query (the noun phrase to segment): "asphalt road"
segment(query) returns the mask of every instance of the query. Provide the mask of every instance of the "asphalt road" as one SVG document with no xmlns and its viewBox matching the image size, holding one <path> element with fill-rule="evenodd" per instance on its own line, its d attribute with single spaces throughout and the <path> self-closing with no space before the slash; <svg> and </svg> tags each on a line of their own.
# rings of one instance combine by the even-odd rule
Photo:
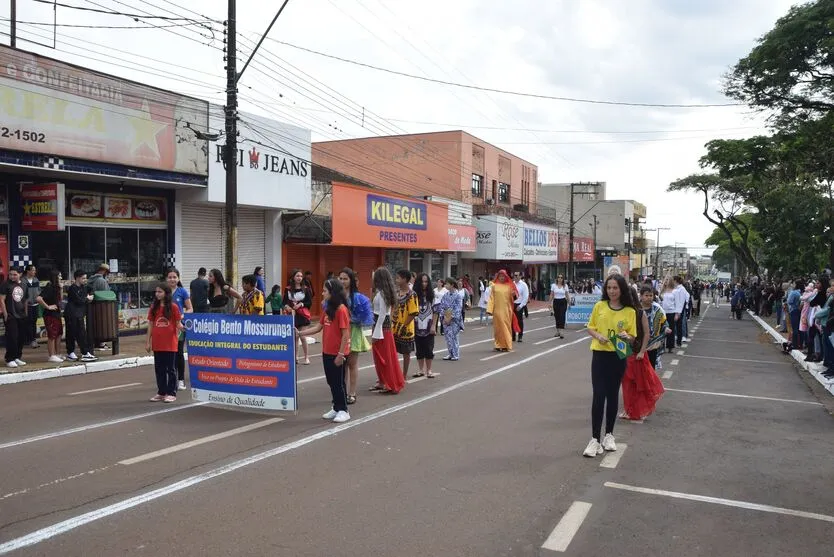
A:
<svg viewBox="0 0 834 557">
<path fill-rule="evenodd" d="M 620 451 L 601 460 L 580 456 L 590 436 L 589 342 L 584 332 L 571 331 L 565 340 L 552 339 L 552 323 L 545 313 L 528 320 L 525 342 L 507 355 L 491 351 L 491 331 L 468 324 L 459 363 L 436 361 L 437 379 L 412 381 L 398 397 L 367 393 L 375 375 L 367 356 L 361 362 L 359 402 L 351 408 L 352 421 L 338 427 L 320 418 L 330 403 L 319 360 L 300 368 L 299 415 L 251 414 L 180 401 L 167 407 L 145 401 L 154 391 L 152 369 L 141 368 L 13 385 L 0 389 L 0 464 L 0 555 L 169 555 L 426 556 L 555 555 L 560 547 L 568 555 L 758 555 L 831 556 L 834 516 L 831 464 L 834 453 L 834 421 L 810 386 L 750 320 L 731 322 L 724 311 L 709 311 L 683 353 L 663 356 L 666 392 L 656 413 L 642 423 L 618 423 L 616 431 Z"/>
</svg>

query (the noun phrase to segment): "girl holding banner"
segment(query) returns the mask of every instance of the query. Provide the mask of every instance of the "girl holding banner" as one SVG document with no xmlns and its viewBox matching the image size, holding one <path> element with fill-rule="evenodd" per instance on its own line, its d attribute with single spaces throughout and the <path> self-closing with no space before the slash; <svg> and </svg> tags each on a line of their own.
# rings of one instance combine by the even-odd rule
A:
<svg viewBox="0 0 834 557">
<path fill-rule="evenodd" d="M 592 352 L 591 372 L 593 397 L 592 402 L 592 438 L 584 452 L 584 456 L 592 458 L 606 451 L 617 451 L 613 432 L 618 413 L 619 392 L 622 379 L 626 366 L 626 359 L 632 352 L 630 344 L 637 337 L 637 318 L 634 301 L 626 279 L 622 275 L 616 274 L 606 278 L 601 300 L 594 305 L 587 327 L 588 333 L 592 338 L 591 348 Z M 603 418 L 605 414 L 605 436 L 600 443 Z"/>
</svg>

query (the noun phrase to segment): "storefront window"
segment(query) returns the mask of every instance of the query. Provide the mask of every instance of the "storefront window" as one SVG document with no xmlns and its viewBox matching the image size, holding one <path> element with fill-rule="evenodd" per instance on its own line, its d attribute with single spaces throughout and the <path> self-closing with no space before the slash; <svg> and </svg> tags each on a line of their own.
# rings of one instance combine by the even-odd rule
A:
<svg viewBox="0 0 834 557">
<path fill-rule="evenodd" d="M 423 272 L 424 265 L 423 261 L 424 261 L 425 252 L 412 250 L 409 253 L 409 265 L 408 269 L 413 272 L 418 274 Z"/>
<path fill-rule="evenodd" d="M 433 283 L 439 279 L 444 278 L 443 275 L 443 254 L 435 253 L 431 255 L 431 278 Z"/>
<path fill-rule="evenodd" d="M 105 244 L 105 230 L 101 228 L 71 227 L 69 230 L 69 248 L 71 260 L 70 269 L 68 275 L 68 279 L 74 271 L 80 269 L 85 271 L 90 275 L 96 272 L 99 265 L 106 261 Z"/>
<path fill-rule="evenodd" d="M 406 268 L 406 250 L 385 250 L 385 265 L 392 273 L 396 273 L 397 270 Z"/>
<path fill-rule="evenodd" d="M 58 232 L 29 232 L 30 244 L 38 247 L 34 252 L 33 262 L 36 266 L 39 280 L 48 281 L 53 269 L 57 269 L 67 281 L 71 278 L 71 272 L 69 268 L 68 249 L 68 231 Z"/>
<path fill-rule="evenodd" d="M 139 230 L 140 254 L 139 268 L 140 282 L 140 299 L 142 308 L 149 308 L 153 301 L 153 297 L 156 286 L 160 281 L 165 271 L 166 230 Z"/>
</svg>

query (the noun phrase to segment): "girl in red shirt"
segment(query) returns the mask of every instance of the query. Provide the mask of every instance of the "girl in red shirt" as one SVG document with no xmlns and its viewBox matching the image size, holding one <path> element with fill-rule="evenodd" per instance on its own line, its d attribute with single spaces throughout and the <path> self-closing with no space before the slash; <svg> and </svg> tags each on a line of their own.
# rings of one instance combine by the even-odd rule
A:
<svg viewBox="0 0 834 557">
<path fill-rule="evenodd" d="M 322 331 L 322 359 L 326 378 L 332 394 L 332 409 L 323 415 L 323 419 L 330 420 L 336 423 L 342 423 L 351 419 L 347 409 L 346 387 L 345 382 L 346 359 L 350 352 L 350 312 L 347 307 L 345 290 L 341 283 L 338 279 L 328 279 L 324 284 L 323 292 L 324 306 L 324 311 L 318 324 L 309 326 L 299 331 L 299 335 L 310 335 Z"/>
<path fill-rule="evenodd" d="M 154 363 L 158 392 L 150 400 L 154 402 L 161 401 L 167 403 L 176 402 L 177 384 L 176 358 L 178 349 L 178 337 L 179 331 L 182 327 L 181 321 L 182 315 L 177 305 L 172 300 L 172 290 L 165 282 L 156 287 L 154 301 L 148 313 L 148 327 L 146 345 L 147 352 L 154 352 Z"/>
</svg>

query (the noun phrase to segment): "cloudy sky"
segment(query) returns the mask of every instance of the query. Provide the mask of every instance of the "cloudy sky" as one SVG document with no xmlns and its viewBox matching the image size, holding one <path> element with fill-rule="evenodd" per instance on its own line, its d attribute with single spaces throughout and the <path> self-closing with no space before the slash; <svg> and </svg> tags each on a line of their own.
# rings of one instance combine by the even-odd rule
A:
<svg viewBox="0 0 834 557">
<path fill-rule="evenodd" d="M 490 0 L 291 0 L 269 37 L 303 47 L 411 74 L 484 87 L 584 99 L 656 104 L 726 104 L 719 91 L 721 77 L 794 2 L 783 0 L 518 0 L 509 3 Z M 610 198 L 633 199 L 648 205 L 648 226 L 672 227 L 660 240 L 699 248 L 712 229 L 700 213 L 700 198 L 664 192 L 670 181 L 694 173 L 705 142 L 713 138 L 739 138 L 762 132 L 762 118 L 742 107 L 674 108 L 611 106 L 550 100 L 475 91 L 401 77 L 312 54 L 268 39 L 241 80 L 241 108 L 312 129 L 314 140 L 462 128 L 536 164 L 542 182 L 607 181 Z M 222 24 L 227 4 L 220 0 L 59 0 L 59 4 L 137 15 L 194 18 L 200 25 L 180 20 L 144 19 L 57 7 L 57 50 L 21 41 L 18 46 L 105 72 L 223 103 Z M 241 55 L 245 58 L 279 6 L 279 1 L 238 0 Z M 53 6 L 34 0 L 17 0 L 20 22 L 53 22 Z M 53 27 L 20 23 L 18 37 L 52 46 Z M 0 32 L 8 33 L 8 2 L 0 10 Z M 130 29 L 78 28 L 71 25 L 146 27 Z"/>
</svg>

